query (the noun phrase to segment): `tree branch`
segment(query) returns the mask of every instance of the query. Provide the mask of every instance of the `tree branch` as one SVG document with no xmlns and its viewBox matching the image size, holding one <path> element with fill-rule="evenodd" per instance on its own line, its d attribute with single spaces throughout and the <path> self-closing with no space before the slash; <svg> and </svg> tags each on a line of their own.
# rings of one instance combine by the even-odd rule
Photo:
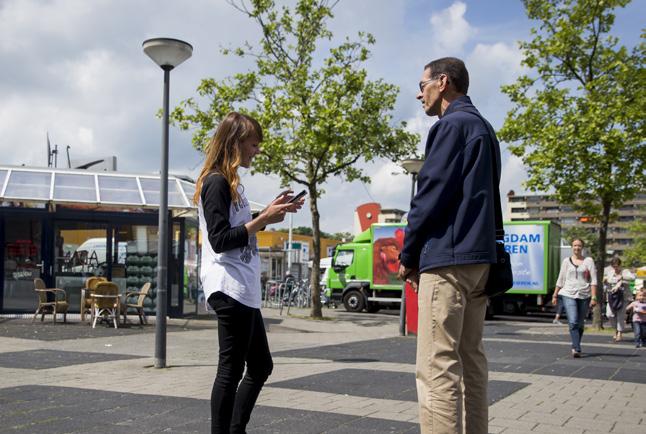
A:
<svg viewBox="0 0 646 434">
<path fill-rule="evenodd" d="M 361 154 L 357 154 L 352 160 L 345 163 L 337 166 L 330 170 L 322 172 L 321 177 L 318 178 L 317 181 L 321 182 L 325 180 L 329 175 L 332 175 L 337 174 L 347 167 L 352 165 L 358 161 L 358 160 L 361 156 Z"/>
</svg>

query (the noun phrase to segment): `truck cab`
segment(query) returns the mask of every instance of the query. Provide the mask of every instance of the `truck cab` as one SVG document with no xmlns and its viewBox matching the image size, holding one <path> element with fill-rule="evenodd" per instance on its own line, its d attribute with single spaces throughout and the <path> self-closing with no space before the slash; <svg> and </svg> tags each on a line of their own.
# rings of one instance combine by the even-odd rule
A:
<svg viewBox="0 0 646 434">
<path fill-rule="evenodd" d="M 402 282 L 397 279 L 397 271 L 399 267 L 398 255 L 403 243 L 403 224 L 376 224 L 355 237 L 352 242 L 337 245 L 333 258 L 326 285 L 331 291 L 331 297 L 333 301 L 342 302 L 348 312 L 360 312 L 365 309 L 369 312 L 375 312 L 385 305 L 397 305 L 401 298 Z"/>
</svg>

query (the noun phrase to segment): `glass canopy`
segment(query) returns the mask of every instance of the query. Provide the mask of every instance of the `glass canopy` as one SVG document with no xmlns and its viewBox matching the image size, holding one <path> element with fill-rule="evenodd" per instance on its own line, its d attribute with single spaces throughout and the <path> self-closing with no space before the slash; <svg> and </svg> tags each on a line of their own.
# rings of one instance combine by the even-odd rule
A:
<svg viewBox="0 0 646 434">
<path fill-rule="evenodd" d="M 14 200 L 71 203 L 85 203 L 127 205 L 142 207 L 158 207 L 160 195 L 160 178 L 149 175 L 126 174 L 114 172 L 91 172 L 84 170 L 35 168 L 0 166 L 0 200 Z M 191 199 L 195 191 L 194 184 L 174 176 L 169 176 L 168 187 L 168 207 L 173 208 L 194 209 Z"/>
</svg>

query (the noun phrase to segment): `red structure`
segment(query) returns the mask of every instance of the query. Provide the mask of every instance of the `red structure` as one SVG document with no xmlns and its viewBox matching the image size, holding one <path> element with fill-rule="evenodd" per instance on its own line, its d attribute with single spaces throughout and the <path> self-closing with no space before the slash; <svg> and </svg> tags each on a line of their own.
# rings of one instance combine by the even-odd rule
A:
<svg viewBox="0 0 646 434">
<path fill-rule="evenodd" d="M 362 232 L 370 228 L 371 225 L 378 222 L 378 217 L 381 211 L 381 207 L 379 203 L 367 203 L 361 205 L 356 208 L 356 212 L 359 220 L 360 230 Z"/>
<path fill-rule="evenodd" d="M 406 283 L 405 287 L 406 295 L 406 324 L 407 334 L 413 334 L 417 335 L 418 325 L 418 299 L 417 294 L 409 283 Z"/>
</svg>

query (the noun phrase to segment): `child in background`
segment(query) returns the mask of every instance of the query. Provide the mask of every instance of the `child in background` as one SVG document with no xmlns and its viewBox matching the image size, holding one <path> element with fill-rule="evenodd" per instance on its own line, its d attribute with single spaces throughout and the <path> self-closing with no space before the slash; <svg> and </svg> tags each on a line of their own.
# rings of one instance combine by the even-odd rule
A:
<svg viewBox="0 0 646 434">
<path fill-rule="evenodd" d="M 646 290 L 642 288 L 636 295 L 636 300 L 631 303 L 627 306 L 627 310 L 631 310 L 633 314 L 632 321 L 636 348 L 642 347 L 646 347 Z"/>
</svg>

